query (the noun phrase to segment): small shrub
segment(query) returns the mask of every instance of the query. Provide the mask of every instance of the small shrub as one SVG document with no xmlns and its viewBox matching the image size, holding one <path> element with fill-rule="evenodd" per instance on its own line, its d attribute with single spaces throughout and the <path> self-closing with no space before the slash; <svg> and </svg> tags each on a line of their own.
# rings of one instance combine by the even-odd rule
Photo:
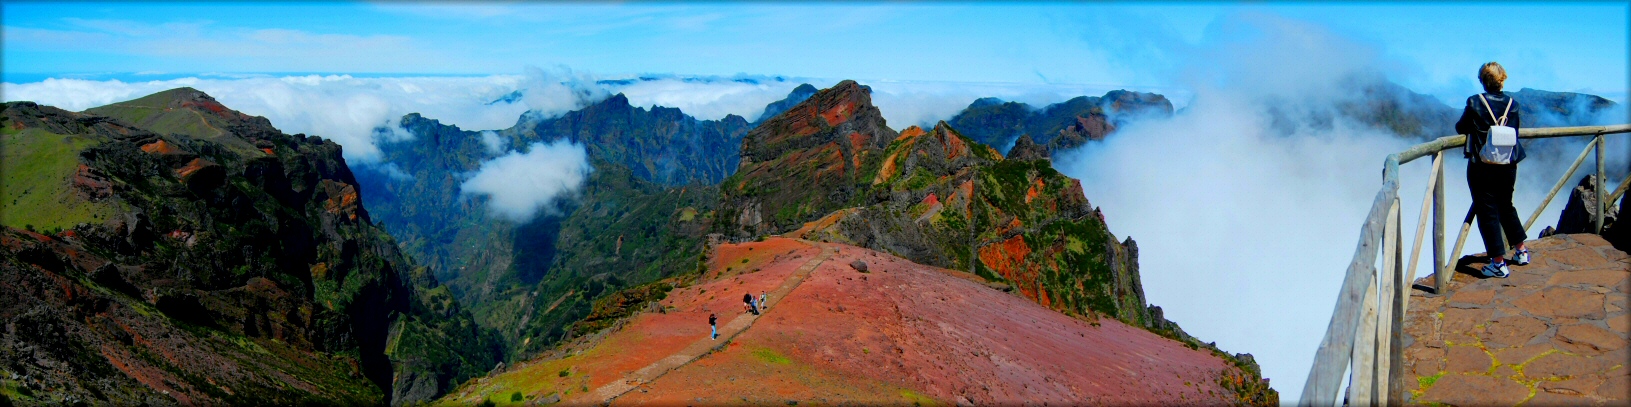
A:
<svg viewBox="0 0 1631 407">
<path fill-rule="evenodd" d="M 569 367 L 568 369 L 564 369 L 558 373 L 559 378 L 560 377 L 567 377 L 571 375 Z"/>
<path fill-rule="evenodd" d="M 510 401 L 513 402 L 518 402 L 522 401 L 523 397 L 521 393 L 519 392 L 513 392 L 510 397 Z"/>
</svg>

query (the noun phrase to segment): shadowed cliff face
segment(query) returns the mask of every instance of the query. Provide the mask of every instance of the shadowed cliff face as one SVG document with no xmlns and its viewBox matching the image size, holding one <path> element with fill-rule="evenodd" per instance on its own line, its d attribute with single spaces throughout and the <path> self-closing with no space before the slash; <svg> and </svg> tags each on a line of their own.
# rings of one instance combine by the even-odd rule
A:
<svg viewBox="0 0 1631 407">
<path fill-rule="evenodd" d="M 194 404 L 287 403 L 398 404 L 431 399 L 491 366 L 499 355 L 489 335 L 481 331 L 435 281 L 398 252 L 392 239 L 373 224 L 338 145 L 318 137 L 281 134 L 263 118 L 245 116 L 192 89 L 180 89 L 91 110 L 113 116 L 73 113 L 25 102 L 7 103 L 2 117 L 6 146 L 64 139 L 81 148 L 67 152 L 74 176 L 59 184 L 41 184 L 70 192 L 67 198 L 103 209 L 44 235 L 8 227 L 0 238 L 4 256 L 0 316 L 8 321 L 0 361 L 26 380 L 6 382 L 7 388 L 31 388 L 37 403 L 103 399 L 117 403 Z M 46 166 L 19 170 L 51 172 Z"/>
</svg>

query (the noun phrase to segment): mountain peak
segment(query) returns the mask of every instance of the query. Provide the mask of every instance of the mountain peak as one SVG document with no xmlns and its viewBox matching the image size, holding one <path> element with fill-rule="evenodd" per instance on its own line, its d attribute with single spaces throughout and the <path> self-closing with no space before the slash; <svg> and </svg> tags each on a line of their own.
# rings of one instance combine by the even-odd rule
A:
<svg viewBox="0 0 1631 407">
<path fill-rule="evenodd" d="M 972 109 L 1000 105 L 1006 102 L 1001 99 L 994 97 L 985 97 L 974 100 L 966 109 Z"/>
<path fill-rule="evenodd" d="M 766 106 L 765 110 L 754 123 L 761 123 L 784 112 L 794 106 L 806 100 L 819 91 L 815 87 L 807 83 L 803 83 L 792 90 L 786 98 L 772 103 Z"/>
<path fill-rule="evenodd" d="M 877 163 L 885 147 L 897 138 L 898 133 L 888 127 L 879 109 L 871 103 L 870 88 L 846 79 L 831 88 L 818 91 L 786 111 L 764 121 L 744 137 L 740 163 L 735 175 L 721 186 L 722 201 L 727 210 L 738 210 L 736 219 L 727 220 L 733 233 L 750 236 L 783 231 L 847 205 L 873 178 L 866 168 Z M 798 210 L 768 216 L 753 209 L 754 202 L 762 202 L 766 207 L 801 206 Z M 800 171 L 785 171 L 790 168 L 806 168 Z M 807 205 L 792 205 L 802 201 Z"/>
<path fill-rule="evenodd" d="M 244 138 L 254 138 L 256 134 L 269 134 L 278 132 L 265 117 L 252 116 L 229 108 L 206 93 L 190 87 L 181 87 L 155 93 L 136 99 L 88 109 L 84 112 L 119 119 L 141 128 L 148 129 L 161 134 L 178 134 L 221 143 L 237 152 L 249 156 L 258 156 L 259 150 Z"/>
</svg>

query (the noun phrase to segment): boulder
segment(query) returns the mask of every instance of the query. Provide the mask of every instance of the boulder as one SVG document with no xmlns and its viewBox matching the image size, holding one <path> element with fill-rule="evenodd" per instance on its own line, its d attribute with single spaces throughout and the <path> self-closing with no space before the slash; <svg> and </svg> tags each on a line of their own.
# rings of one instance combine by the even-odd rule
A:
<svg viewBox="0 0 1631 407">
<path fill-rule="evenodd" d="M 1593 233 L 1595 226 L 1595 216 L 1598 210 L 1596 189 L 1598 185 L 1597 177 L 1593 174 L 1582 178 L 1578 185 L 1572 191 L 1557 223 L 1556 233 L 1562 234 L 1585 233 Z M 1605 228 L 1612 223 L 1615 218 L 1615 214 L 1611 212 L 1604 219 Z"/>
<path fill-rule="evenodd" d="M 867 263 L 862 260 L 858 259 L 850 263 L 850 267 L 854 269 L 859 272 L 865 273 L 869 273 Z"/>
</svg>

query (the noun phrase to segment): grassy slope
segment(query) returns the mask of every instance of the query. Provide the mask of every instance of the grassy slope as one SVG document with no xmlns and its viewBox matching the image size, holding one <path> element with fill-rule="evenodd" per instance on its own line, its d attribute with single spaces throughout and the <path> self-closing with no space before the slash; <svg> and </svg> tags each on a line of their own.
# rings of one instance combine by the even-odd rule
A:
<svg viewBox="0 0 1631 407">
<path fill-rule="evenodd" d="M 37 230 L 67 229 L 79 223 L 99 223 L 118 213 L 117 206 L 108 202 L 90 202 L 81 197 L 69 185 L 78 165 L 77 154 L 95 142 L 90 137 L 73 135 L 66 136 L 35 129 L 13 130 L 7 129 L 0 133 L 0 152 L 4 156 L 0 161 L 0 214 L 0 225 Z"/>
</svg>

